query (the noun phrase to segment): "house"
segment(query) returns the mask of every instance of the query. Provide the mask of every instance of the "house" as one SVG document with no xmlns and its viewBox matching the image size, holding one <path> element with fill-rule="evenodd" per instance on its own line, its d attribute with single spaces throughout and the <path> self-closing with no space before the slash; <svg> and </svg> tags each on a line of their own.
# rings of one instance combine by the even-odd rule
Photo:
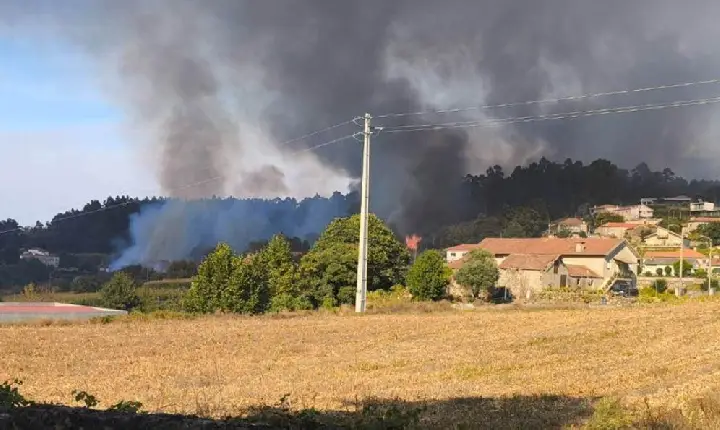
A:
<svg viewBox="0 0 720 430">
<path fill-rule="evenodd" d="M 716 222 L 720 222 L 720 217 L 694 217 L 690 219 L 687 225 L 687 231 L 692 232 L 696 231 L 700 226 L 711 223 Z"/>
<path fill-rule="evenodd" d="M 449 263 L 460 261 L 466 254 L 472 251 L 480 248 L 479 244 L 462 244 L 446 249 L 446 261 Z"/>
<path fill-rule="evenodd" d="M 601 237 L 621 239 L 625 237 L 627 233 L 632 231 L 644 227 L 640 224 L 629 223 L 609 222 L 595 229 L 595 233 Z"/>
<path fill-rule="evenodd" d="M 579 218 L 566 218 L 555 222 L 550 225 L 550 234 L 556 234 L 562 231 L 565 231 L 569 233 L 574 235 L 578 235 L 582 233 L 587 234 L 588 232 L 588 226 L 586 222 Z"/>
<path fill-rule="evenodd" d="M 653 275 L 657 275 L 658 269 L 665 274 L 668 266 L 671 270 L 674 264 L 680 261 L 680 248 L 674 250 L 660 251 L 646 251 L 643 257 L 643 273 L 649 273 Z M 682 256 L 683 260 L 688 262 L 693 265 L 693 270 L 702 269 L 707 269 L 710 261 L 708 256 L 691 249 L 683 249 Z"/>
<path fill-rule="evenodd" d="M 49 267 L 58 268 L 60 263 L 60 257 L 53 255 L 46 251 L 39 249 L 29 249 L 21 254 L 20 259 L 25 261 L 32 260 L 36 260 Z"/>
<path fill-rule="evenodd" d="M 638 264 L 638 257 L 624 240 L 603 238 L 543 238 L 521 239 L 488 238 L 476 245 L 463 245 L 456 247 L 463 250 L 484 249 L 494 256 L 500 272 L 499 286 L 510 288 L 515 296 L 522 296 L 546 287 L 577 286 L 601 288 L 617 277 L 625 277 L 634 279 Z M 462 257 L 448 262 L 450 268 L 457 270 L 462 267 L 463 261 Z"/>
<path fill-rule="evenodd" d="M 655 232 L 646 237 L 643 241 L 643 243 L 646 247 L 661 248 L 680 248 L 680 246 L 688 247 L 691 242 L 687 239 L 683 239 L 680 234 L 675 233 L 665 228 L 658 226 Z"/>
<path fill-rule="evenodd" d="M 690 206 L 690 211 L 693 212 L 710 212 L 715 211 L 715 203 L 699 201 L 700 202 L 691 203 Z"/>
<path fill-rule="evenodd" d="M 597 206 L 593 208 L 592 212 L 593 214 L 602 213 L 610 213 L 622 216 L 625 221 L 630 221 L 653 218 L 654 214 L 654 210 L 645 204 L 638 205 L 626 206 L 609 205 Z"/>
</svg>

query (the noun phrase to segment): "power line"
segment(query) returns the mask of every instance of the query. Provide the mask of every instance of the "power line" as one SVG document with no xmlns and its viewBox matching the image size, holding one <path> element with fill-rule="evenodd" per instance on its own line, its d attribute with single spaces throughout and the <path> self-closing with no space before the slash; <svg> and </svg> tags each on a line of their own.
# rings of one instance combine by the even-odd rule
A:
<svg viewBox="0 0 720 430">
<path fill-rule="evenodd" d="M 282 142 L 276 145 L 276 146 L 280 147 L 288 145 L 295 142 L 303 140 L 334 129 L 353 123 L 354 119 L 351 119 L 322 129 L 315 131 L 299 137 Z"/>
<path fill-rule="evenodd" d="M 701 81 L 680 83 L 641 88 L 594 93 L 585 94 L 581 95 L 549 99 L 542 99 L 516 102 L 500 104 L 475 106 L 440 110 L 421 111 L 400 113 L 392 113 L 374 116 L 374 118 L 387 118 L 413 116 L 421 115 L 453 113 L 470 111 L 523 106 L 538 104 L 556 103 L 566 101 L 574 101 L 601 97 L 654 91 L 702 85 L 715 84 L 720 83 L 720 79 L 712 79 Z"/>
<path fill-rule="evenodd" d="M 109 210 L 127 206 L 141 201 L 134 199 L 129 201 L 111 206 L 103 207 L 99 209 L 87 212 L 83 212 L 55 219 L 50 222 L 59 222 L 91 215 Z M 288 156 L 296 155 L 301 153 L 310 151 L 346 140 L 354 137 L 354 135 L 348 135 L 338 138 L 286 154 Z M 215 176 L 196 182 L 172 189 L 171 192 L 176 192 L 219 180 L 224 178 L 224 176 Z M 352 122 L 352 120 L 303 136 L 303 138 L 318 134 L 324 131 L 344 125 Z M 0 235 L 26 230 L 26 227 L 18 227 L 18 228 L 0 231 Z M 290 141 L 285 142 L 280 145 L 285 145 L 291 142 L 301 140 L 301 137 Z"/>
<path fill-rule="evenodd" d="M 699 105 L 703 105 L 720 103 L 720 97 L 683 101 L 679 101 L 663 104 L 652 104 L 582 111 L 578 111 L 534 116 L 502 118 L 486 121 L 468 121 L 433 124 L 410 125 L 393 127 L 389 127 L 384 130 L 385 133 L 397 133 L 406 132 L 429 131 L 456 128 L 462 128 L 493 127 L 507 124 L 531 122 L 572 119 L 599 115 L 627 113 Z"/>
</svg>

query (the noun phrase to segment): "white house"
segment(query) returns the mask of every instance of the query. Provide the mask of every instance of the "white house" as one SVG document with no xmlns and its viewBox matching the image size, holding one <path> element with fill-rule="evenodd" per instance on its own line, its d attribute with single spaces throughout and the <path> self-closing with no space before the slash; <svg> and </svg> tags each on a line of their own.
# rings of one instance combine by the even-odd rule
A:
<svg viewBox="0 0 720 430">
<path fill-rule="evenodd" d="M 683 239 L 680 235 L 662 227 L 658 226 L 655 232 L 644 239 L 643 244 L 648 247 L 671 248 L 679 248 L 682 246 L 688 247 L 690 242 L 688 239 Z"/>
<path fill-rule="evenodd" d="M 20 255 L 21 260 L 36 260 L 42 263 L 47 266 L 56 268 L 59 267 L 60 261 L 60 257 L 53 255 L 46 251 L 38 249 L 29 249 Z"/>
</svg>

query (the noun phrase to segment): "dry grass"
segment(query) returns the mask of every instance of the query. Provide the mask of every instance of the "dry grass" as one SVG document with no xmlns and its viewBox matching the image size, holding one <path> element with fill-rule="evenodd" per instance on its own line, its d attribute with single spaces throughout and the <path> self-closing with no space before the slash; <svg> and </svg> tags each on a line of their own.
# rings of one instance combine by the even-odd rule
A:
<svg viewBox="0 0 720 430">
<path fill-rule="evenodd" d="M 434 417 L 464 421 L 473 410 L 470 399 L 493 398 L 500 402 L 554 395 L 564 404 L 580 399 L 619 398 L 625 404 L 642 406 L 684 407 L 720 387 L 720 303 L 715 301 L 625 308 L 560 310 L 444 311 L 420 314 L 336 315 L 328 313 L 254 318 L 214 317 L 185 320 L 131 320 L 102 324 L 0 326 L 0 380 L 15 378 L 24 379 L 23 394 L 34 400 L 70 403 L 72 390 L 84 390 L 98 397 L 105 406 L 124 400 L 139 400 L 147 409 L 218 416 L 239 413 L 251 406 L 274 404 L 287 393 L 291 408 L 343 409 L 368 397 L 434 401 Z M 544 398 L 538 404 L 550 404 L 549 410 L 559 410 L 557 404 Z M 477 417 L 488 414 L 488 410 L 476 410 Z"/>
</svg>

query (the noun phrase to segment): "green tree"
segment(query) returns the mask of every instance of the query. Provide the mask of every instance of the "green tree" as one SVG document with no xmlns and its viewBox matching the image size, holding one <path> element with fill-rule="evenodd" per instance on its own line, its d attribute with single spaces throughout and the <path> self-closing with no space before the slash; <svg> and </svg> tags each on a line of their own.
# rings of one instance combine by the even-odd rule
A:
<svg viewBox="0 0 720 430">
<path fill-rule="evenodd" d="M 620 215 L 612 213 L 604 212 L 596 214 L 594 220 L 594 224 L 595 228 L 596 228 L 611 222 L 620 222 L 620 223 L 624 222 L 624 218 Z"/>
<path fill-rule="evenodd" d="M 406 285 L 415 300 L 437 300 L 443 297 L 453 272 L 446 265 L 442 254 L 435 250 L 429 250 L 420 254 L 408 272 L 406 278 Z"/>
<path fill-rule="evenodd" d="M 568 230 L 563 228 L 558 231 L 556 235 L 559 238 L 568 238 L 571 236 L 571 232 Z"/>
<path fill-rule="evenodd" d="M 720 244 L 720 222 L 714 222 L 710 223 L 704 224 L 698 228 L 698 232 L 702 235 L 709 237 L 712 241 L 713 246 Z"/>
<path fill-rule="evenodd" d="M 687 260 L 683 260 L 683 269 L 682 276 L 690 276 L 692 272 L 693 268 L 693 265 L 689 262 Z M 673 269 L 673 273 L 677 274 L 676 275 L 680 273 L 680 262 L 679 260 L 672 264 Z"/>
<path fill-rule="evenodd" d="M 663 274 L 663 269 L 659 267 L 656 270 L 657 277 L 658 276 L 662 276 Z"/>
<path fill-rule="evenodd" d="M 354 286 L 356 279 L 360 220 L 358 214 L 347 218 L 339 218 L 331 222 L 315 243 L 311 250 L 302 258 L 300 265 L 300 276 L 306 292 L 312 292 L 316 305 L 324 304 L 328 306 L 339 302 L 338 294 L 341 288 Z M 375 214 L 370 214 L 368 222 L 368 290 L 389 289 L 396 284 L 402 284 L 410 259 L 410 255 L 406 247 L 400 243 L 389 228 Z M 344 300 L 349 300 L 350 295 L 343 294 Z"/>
<path fill-rule="evenodd" d="M 673 268 L 669 266 L 666 266 L 664 269 L 665 275 L 667 276 L 671 276 L 673 273 Z"/>
<path fill-rule="evenodd" d="M 221 310 L 238 313 L 251 314 L 258 314 L 267 311 L 270 303 L 270 292 L 268 284 L 268 272 L 263 257 L 259 253 L 250 256 L 234 258 L 232 273 L 226 287 L 220 293 Z"/>
<path fill-rule="evenodd" d="M 223 292 L 228 289 L 236 265 L 235 261 L 237 257 L 230 246 L 224 243 L 220 243 L 203 261 L 198 268 L 198 274 L 192 278 L 191 285 L 183 301 L 183 306 L 188 312 L 209 313 L 222 309 L 223 301 Z"/>
<path fill-rule="evenodd" d="M 275 235 L 264 248 L 262 248 L 258 255 L 264 265 L 267 272 L 269 292 L 272 297 L 282 294 L 288 294 L 292 296 L 298 295 L 298 289 L 295 281 L 296 269 L 292 256 L 290 243 L 284 235 Z"/>
<path fill-rule="evenodd" d="M 473 297 L 477 297 L 482 292 L 491 293 L 499 277 L 499 271 L 493 255 L 484 250 L 476 250 L 469 253 L 465 258 L 465 262 L 455 275 L 455 279 L 458 284 L 471 289 Z"/>
<path fill-rule="evenodd" d="M 107 284 L 105 284 L 101 290 L 101 298 L 104 305 L 109 308 L 126 310 L 128 311 L 140 306 L 141 300 L 137 292 L 136 286 L 132 278 L 124 272 L 117 272 Z"/>
</svg>

